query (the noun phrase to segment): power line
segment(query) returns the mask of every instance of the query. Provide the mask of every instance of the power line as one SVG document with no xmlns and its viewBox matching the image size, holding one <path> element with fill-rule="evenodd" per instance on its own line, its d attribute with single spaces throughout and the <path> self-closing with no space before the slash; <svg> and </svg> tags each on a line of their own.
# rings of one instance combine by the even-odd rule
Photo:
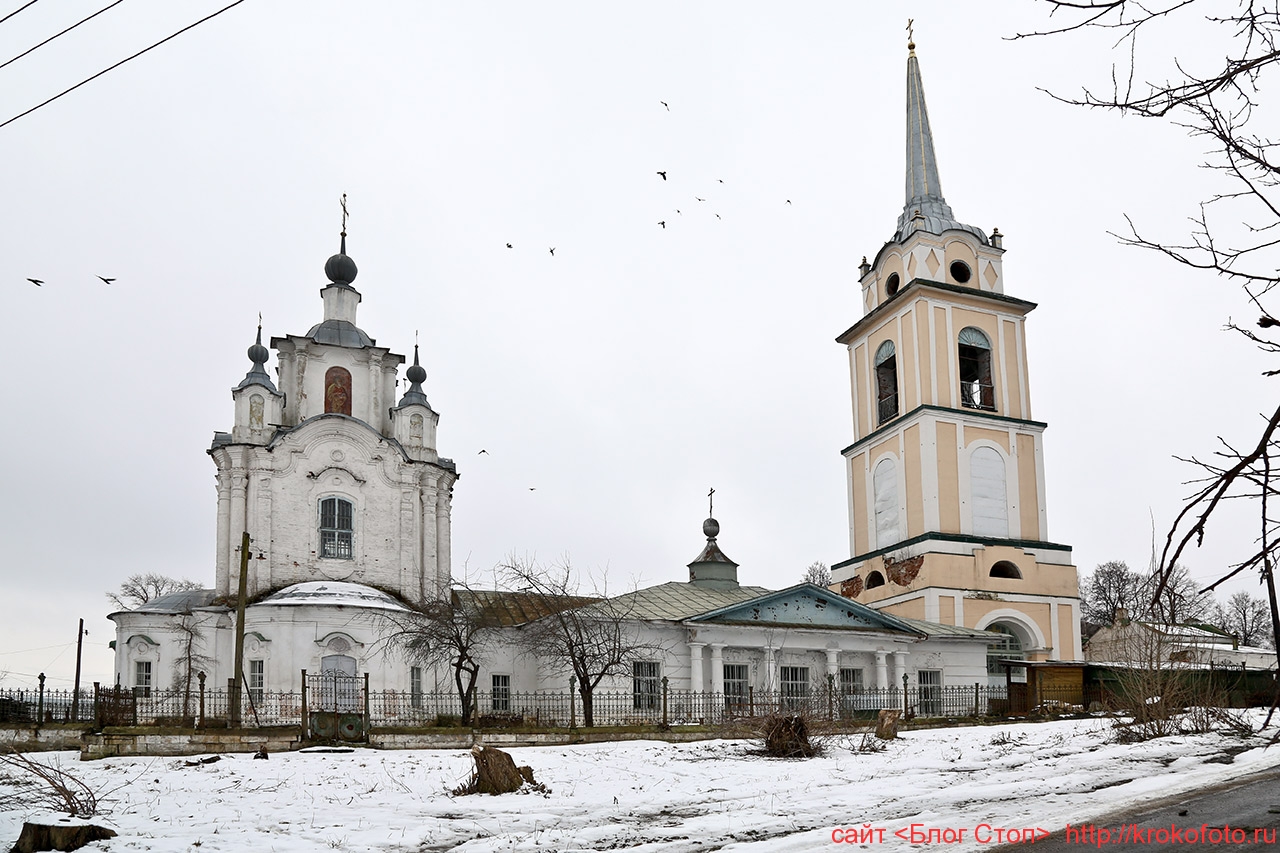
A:
<svg viewBox="0 0 1280 853">
<path fill-rule="evenodd" d="M 116 1 L 76 23 L 20 54 L 1 64 L 0 69 L 24 57 L 70 31 L 125 1 L 123 0 L 114 0 Z"/>
<path fill-rule="evenodd" d="M 32 5 L 39 0 L 31 0 L 29 2 L 7 15 L 0 19 L 0 24 L 6 21 Z"/>
<path fill-rule="evenodd" d="M 193 28 L 241 4 L 244 0 L 235 1 L 213 13 L 181 29 L 159 41 L 118 62 L 23 112 L 5 121 L 0 123 L 0 129 L 17 120 L 24 117 L 105 74 L 165 43 Z M 37 0 L 31 0 L 32 4 Z"/>
<path fill-rule="evenodd" d="M 48 646 L 22 650 L 0 652 L 0 656 L 7 655 L 20 654 L 57 648 L 61 649 L 75 644 L 73 643 L 68 643 L 64 644 L 57 644 Z"/>
</svg>

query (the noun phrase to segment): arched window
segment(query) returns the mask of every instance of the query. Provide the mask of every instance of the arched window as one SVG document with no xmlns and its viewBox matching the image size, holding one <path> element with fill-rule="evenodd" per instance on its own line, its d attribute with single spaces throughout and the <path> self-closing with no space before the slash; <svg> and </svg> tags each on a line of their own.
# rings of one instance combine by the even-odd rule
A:
<svg viewBox="0 0 1280 853">
<path fill-rule="evenodd" d="M 992 357 L 990 341 L 983 332 L 973 327 L 966 327 L 960 331 L 958 342 L 958 351 L 961 405 L 970 408 L 995 411 L 995 399 L 992 372 Z"/>
<path fill-rule="evenodd" d="M 1006 491 L 1005 463 L 1003 457 L 991 447 L 979 447 L 970 455 L 970 490 L 973 534 L 980 536 L 1007 537 L 1009 533 L 1008 511 Z"/>
<path fill-rule="evenodd" d="M 352 375 L 342 367 L 334 366 L 327 370 L 325 376 L 325 389 L 324 393 L 325 413 L 336 413 L 351 416 Z"/>
<path fill-rule="evenodd" d="M 885 458 L 877 465 L 873 473 L 874 507 L 876 547 L 883 548 L 896 544 L 901 538 L 899 526 L 899 504 L 897 490 L 896 466 L 893 459 Z"/>
<path fill-rule="evenodd" d="M 320 556 L 324 558 L 353 559 L 353 504 L 349 501 L 335 496 L 320 500 Z"/>
<path fill-rule="evenodd" d="M 994 577 L 1010 579 L 1022 579 L 1022 575 L 1018 566 L 1010 561 L 999 561 L 992 566 L 989 573 L 989 577 Z"/>
<path fill-rule="evenodd" d="M 896 353 L 893 341 L 884 341 L 876 351 L 874 359 L 878 416 L 878 423 L 884 423 L 898 414 L 898 386 L 896 368 Z"/>
<path fill-rule="evenodd" d="M 987 659 L 987 670 L 989 675 L 1003 675 L 1004 668 L 996 662 L 1002 659 L 1025 659 L 1024 647 L 1019 635 L 1011 625 L 1001 622 L 996 622 L 987 626 L 984 630 L 1001 634 L 1002 639 L 988 646 Z"/>
<path fill-rule="evenodd" d="M 871 589 L 885 585 L 885 577 L 878 571 L 872 571 L 867 575 L 864 589 Z"/>
</svg>

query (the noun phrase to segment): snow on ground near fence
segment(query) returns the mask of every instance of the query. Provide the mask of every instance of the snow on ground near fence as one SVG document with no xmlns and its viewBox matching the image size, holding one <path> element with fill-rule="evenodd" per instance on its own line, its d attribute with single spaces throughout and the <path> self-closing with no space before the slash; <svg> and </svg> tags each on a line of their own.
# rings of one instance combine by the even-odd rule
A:
<svg viewBox="0 0 1280 853">
<path fill-rule="evenodd" d="M 131 758 L 79 763 L 73 753 L 42 754 L 41 760 L 59 761 L 98 789 L 117 789 L 108 799 L 106 823 L 121 836 L 86 848 L 116 851 L 444 851 L 572 851 L 642 847 L 646 851 L 798 851 L 864 848 L 831 845 L 833 828 L 883 828 L 885 841 L 865 849 L 912 849 L 892 834 L 912 825 L 966 831 L 963 844 L 944 844 L 947 850 L 974 850 L 974 827 L 987 823 L 987 839 L 998 829 L 1037 827 L 1055 831 L 1120 808 L 1280 765 L 1280 747 L 1264 750 L 1265 739 L 1209 735 L 1177 737 L 1129 745 L 1115 744 L 1110 721 L 1098 719 L 907 732 L 880 752 L 858 752 L 861 737 L 836 740 L 824 757 L 801 761 L 768 759 L 748 754 L 755 745 L 742 741 L 710 741 L 679 745 L 646 741 L 510 750 L 519 764 L 529 764 L 551 793 L 453 797 L 447 792 L 467 779 L 473 762 L 465 751 L 357 751 L 347 754 L 273 754 L 267 762 L 236 754 L 211 764 L 188 768 L 182 758 Z M 8 849 L 27 814 L 0 811 L 0 848 Z"/>
</svg>

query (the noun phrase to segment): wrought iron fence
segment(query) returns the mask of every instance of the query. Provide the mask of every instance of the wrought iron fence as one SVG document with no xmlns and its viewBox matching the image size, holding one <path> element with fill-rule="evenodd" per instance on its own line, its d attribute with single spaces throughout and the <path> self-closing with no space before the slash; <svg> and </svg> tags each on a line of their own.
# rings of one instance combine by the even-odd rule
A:
<svg viewBox="0 0 1280 853">
<path fill-rule="evenodd" d="M 914 686 L 843 691 L 836 684 L 778 691 L 747 690 L 745 694 L 671 690 L 662 685 L 658 693 L 596 689 L 592 696 L 592 723 L 596 726 L 717 724 L 737 719 L 796 713 L 829 720 L 872 719 L 881 709 L 898 709 L 908 718 L 961 717 L 1083 710 L 1106 698 L 1097 687 L 1056 687 L 975 683 L 971 686 Z M 369 690 L 363 676 L 328 685 L 328 673 L 306 679 L 306 691 L 242 690 L 239 722 L 244 727 L 303 725 L 315 736 L 364 735 L 370 727 L 424 727 L 461 725 L 462 705 L 456 692 Z M 78 714 L 72 691 L 0 690 L 0 722 L 95 722 L 100 726 L 227 727 L 235 722 L 230 690 L 201 687 L 191 689 L 135 691 L 123 688 L 101 688 L 93 692 L 80 691 Z M 483 728 L 582 726 L 587 718 L 579 691 L 498 691 L 474 693 L 470 725 Z"/>
</svg>

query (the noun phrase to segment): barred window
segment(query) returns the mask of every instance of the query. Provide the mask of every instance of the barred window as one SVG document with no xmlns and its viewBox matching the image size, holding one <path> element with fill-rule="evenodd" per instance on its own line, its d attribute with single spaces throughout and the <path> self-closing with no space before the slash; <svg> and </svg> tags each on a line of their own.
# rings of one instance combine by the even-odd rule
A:
<svg viewBox="0 0 1280 853">
<path fill-rule="evenodd" d="M 152 680 L 152 663 L 149 661 L 135 661 L 135 671 L 134 692 L 135 696 L 148 697 L 151 695 Z"/>
<path fill-rule="evenodd" d="M 747 706 L 749 699 L 749 669 L 747 664 L 723 664 L 724 694 L 726 706 Z"/>
<path fill-rule="evenodd" d="M 863 670 L 859 668 L 842 667 L 839 672 L 839 688 L 841 696 L 847 696 L 861 693 L 863 688 Z"/>
<path fill-rule="evenodd" d="M 810 672 L 808 667 L 798 666 L 782 666 L 780 670 L 780 677 L 781 695 L 783 707 L 792 710 L 798 710 L 803 708 L 810 694 Z"/>
<path fill-rule="evenodd" d="M 656 661 L 638 661 L 633 663 L 633 706 L 635 710 L 652 711 L 660 708 L 660 664 Z"/>
<path fill-rule="evenodd" d="M 511 709 L 511 677 L 507 674 L 492 674 L 492 692 L 491 703 L 492 711 L 496 713 L 509 713 Z"/>
<path fill-rule="evenodd" d="M 257 705 L 261 705 L 263 700 L 265 684 L 265 660 L 249 660 L 249 687 L 251 700 Z"/>
<path fill-rule="evenodd" d="M 320 556 L 326 558 L 353 559 L 353 503 L 342 498 L 330 497 L 322 500 L 320 504 Z"/>
<path fill-rule="evenodd" d="M 941 716 L 943 712 L 942 701 L 942 670 L 918 670 L 919 701 L 919 715 L 927 717 Z"/>
</svg>

